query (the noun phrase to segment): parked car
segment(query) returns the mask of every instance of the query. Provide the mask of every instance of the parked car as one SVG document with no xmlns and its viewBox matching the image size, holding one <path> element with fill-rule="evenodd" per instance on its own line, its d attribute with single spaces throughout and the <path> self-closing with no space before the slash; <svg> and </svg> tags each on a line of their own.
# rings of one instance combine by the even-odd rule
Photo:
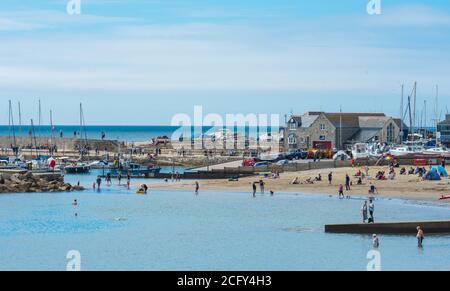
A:
<svg viewBox="0 0 450 291">
<path fill-rule="evenodd" d="M 289 160 L 283 159 L 285 160 L 281 160 L 275 163 L 275 164 L 279 166 L 288 165 L 290 163 Z"/>
<path fill-rule="evenodd" d="M 306 159 L 308 155 L 308 153 L 304 151 L 300 150 L 296 150 L 291 152 L 290 152 L 285 155 L 286 159 L 292 160 L 297 159 L 295 160 L 302 159 Z"/>
<path fill-rule="evenodd" d="M 256 163 L 255 159 L 245 159 L 242 164 L 243 167 L 253 167 L 255 164 Z"/>
<path fill-rule="evenodd" d="M 272 164 L 273 163 L 266 161 L 262 161 L 264 162 L 258 162 L 254 164 L 254 167 L 259 167 L 268 166 Z"/>
</svg>

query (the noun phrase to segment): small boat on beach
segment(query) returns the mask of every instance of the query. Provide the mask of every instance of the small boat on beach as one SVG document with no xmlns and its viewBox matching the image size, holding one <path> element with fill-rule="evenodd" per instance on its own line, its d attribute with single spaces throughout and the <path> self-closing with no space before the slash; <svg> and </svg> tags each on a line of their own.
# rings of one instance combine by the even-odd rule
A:
<svg viewBox="0 0 450 291">
<path fill-rule="evenodd" d="M 364 159 L 369 157 L 369 153 L 368 144 L 364 143 L 357 143 L 352 146 L 352 155 L 353 159 Z"/>
</svg>

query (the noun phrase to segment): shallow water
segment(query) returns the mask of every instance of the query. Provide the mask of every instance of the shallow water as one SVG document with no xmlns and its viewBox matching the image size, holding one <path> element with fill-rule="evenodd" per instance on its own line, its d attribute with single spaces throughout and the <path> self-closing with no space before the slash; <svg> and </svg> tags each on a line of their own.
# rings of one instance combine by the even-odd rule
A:
<svg viewBox="0 0 450 291">
<path fill-rule="evenodd" d="M 81 270 L 365 270 L 368 262 L 366 256 L 371 247 L 371 237 L 362 235 L 324 234 L 323 224 L 359 222 L 361 200 L 340 200 L 320 195 L 276 194 L 273 198 L 267 195 L 254 198 L 248 193 L 202 192 L 197 196 L 191 191 L 151 191 L 147 196 L 137 195 L 121 186 L 115 185 L 98 191 L 88 190 L 82 193 L 0 195 L 0 270 L 65 270 L 67 262 L 66 255 L 69 250 L 78 250 L 81 255 Z M 424 250 L 417 249 L 415 236 L 381 236 L 381 269 L 386 270 L 450 270 L 450 236 L 426 236 Z M 450 219 L 450 209 L 448 205 L 419 204 L 400 200 L 377 200 L 375 214 L 377 221 Z M 70 205 L 75 197 L 80 202 L 77 207 Z M 67 176 L 67 180 L 79 178 Z"/>
</svg>

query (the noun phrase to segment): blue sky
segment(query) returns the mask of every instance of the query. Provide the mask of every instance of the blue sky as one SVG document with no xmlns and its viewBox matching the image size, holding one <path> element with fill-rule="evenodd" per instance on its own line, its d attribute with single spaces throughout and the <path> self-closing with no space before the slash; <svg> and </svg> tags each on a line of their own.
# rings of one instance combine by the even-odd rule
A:
<svg viewBox="0 0 450 291">
<path fill-rule="evenodd" d="M 428 101 L 428 116 L 434 118 L 435 85 L 439 84 L 439 114 L 444 114 L 450 106 L 450 5 L 449 1 L 381 0 L 382 15 L 368 15 L 366 11 L 367 0 L 239 0 L 214 1 L 202 0 L 81 0 L 81 15 L 68 15 L 66 11 L 67 0 L 1 0 L 0 8 L 0 124 L 8 123 L 7 100 L 21 101 L 24 121 L 37 117 L 38 99 L 42 102 L 44 116 L 52 108 L 56 124 L 77 124 L 78 102 L 83 102 L 87 124 L 169 124 L 172 116 L 178 113 L 193 114 L 193 105 L 203 105 L 205 113 L 301 113 L 308 110 L 338 111 L 340 106 L 346 111 L 383 111 L 392 115 L 399 115 L 401 83 L 410 92 L 413 82 L 418 81 L 418 104 Z"/>
</svg>

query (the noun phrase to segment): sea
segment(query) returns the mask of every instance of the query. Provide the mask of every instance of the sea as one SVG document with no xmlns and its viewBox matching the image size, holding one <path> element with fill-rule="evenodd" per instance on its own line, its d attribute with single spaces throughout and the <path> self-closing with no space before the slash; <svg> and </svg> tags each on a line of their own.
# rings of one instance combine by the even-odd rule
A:
<svg viewBox="0 0 450 291">
<path fill-rule="evenodd" d="M 199 126 L 185 127 L 161 125 L 139 126 L 131 126 L 109 125 L 101 126 L 99 125 L 82 127 L 74 125 L 67 125 L 43 126 L 45 125 L 30 127 L 32 126 L 16 126 L 12 127 L 7 125 L 0 125 L 0 136 L 29 136 L 32 134 L 37 137 L 42 136 L 49 136 L 53 135 L 59 137 L 62 132 L 63 137 L 70 138 L 75 136 L 79 137 L 81 131 L 83 137 L 87 136 L 88 139 L 101 139 L 104 132 L 105 139 L 132 142 L 139 142 L 148 141 L 159 136 L 165 136 L 172 137 L 177 130 L 176 138 L 180 137 L 180 134 L 189 135 L 192 137 L 197 137 L 203 133 L 205 134 L 209 132 L 216 131 L 218 127 L 206 126 L 201 127 Z M 250 131 L 254 132 L 263 130 L 254 127 L 245 126 L 247 127 L 233 127 L 234 131 L 244 134 Z M 273 129 L 269 126 L 264 131 L 270 132 Z"/>
<path fill-rule="evenodd" d="M 180 127 L 174 126 L 157 126 L 159 125 L 150 126 L 86 126 L 81 129 L 80 126 L 68 125 L 55 125 L 52 130 L 52 126 L 34 126 L 33 131 L 35 136 L 49 136 L 53 133 L 55 136 L 59 136 L 62 131 L 63 136 L 69 138 L 74 137 L 74 133 L 79 133 L 83 129 L 83 137 L 85 132 L 88 139 L 101 139 L 103 133 L 105 133 L 105 138 L 107 139 L 134 142 L 146 141 L 159 136 L 166 136 L 170 137 Z M 12 132 L 12 127 L 3 125 L 0 128 L 0 136 L 9 136 L 13 134 L 17 136 L 29 136 L 31 130 L 31 126 L 15 126 Z"/>
<path fill-rule="evenodd" d="M 87 191 L 67 193 L 0 194 L 0 270 L 65 270 L 73 267 L 73 254 L 77 254 L 78 265 L 81 270 L 318 270 L 350 270 L 363 271 L 373 267 L 373 260 L 376 255 L 377 268 L 384 270 L 450 270 L 450 235 L 426 235 L 423 249 L 419 249 L 414 235 L 380 235 L 380 247 L 373 250 L 371 235 L 329 234 L 324 232 L 324 225 L 332 223 L 355 223 L 361 220 L 362 198 L 340 200 L 335 196 L 301 193 L 277 193 L 273 196 L 263 195 L 252 196 L 251 189 L 247 192 L 203 191 L 200 184 L 200 192 L 196 196 L 192 180 L 192 189 L 181 191 L 152 189 L 153 183 L 173 183 L 156 180 L 140 180 L 149 185 L 148 195 L 137 195 L 134 189 L 129 190 L 114 179 L 112 186 L 103 185 L 100 190 L 94 190 L 91 186 L 100 169 L 86 175 L 66 175 L 66 181 L 87 186 Z M 376 199 L 375 204 L 375 220 L 380 221 L 441 220 L 450 218 L 450 205 L 391 199 Z M 78 206 L 71 205 L 75 198 L 78 202 Z"/>
</svg>

